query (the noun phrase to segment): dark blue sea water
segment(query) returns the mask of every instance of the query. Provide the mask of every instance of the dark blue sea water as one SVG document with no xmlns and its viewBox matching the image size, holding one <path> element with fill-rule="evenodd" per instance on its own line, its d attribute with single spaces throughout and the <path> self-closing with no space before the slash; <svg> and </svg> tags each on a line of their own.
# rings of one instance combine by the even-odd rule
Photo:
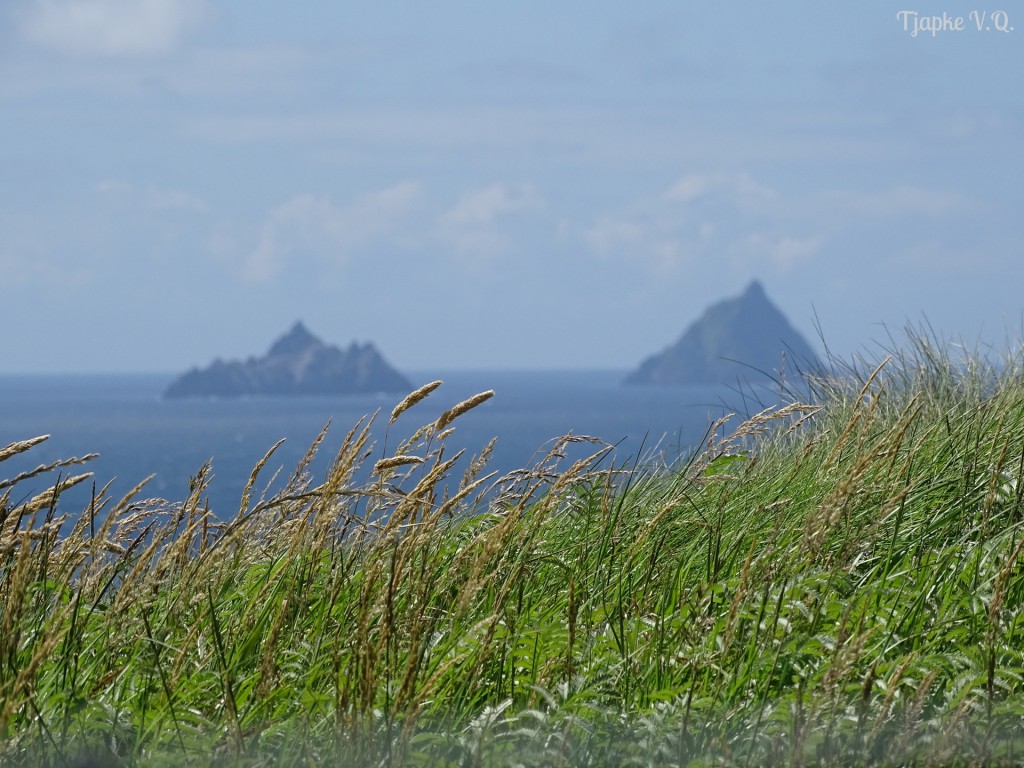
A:
<svg viewBox="0 0 1024 768">
<path fill-rule="evenodd" d="M 313 471 L 322 474 L 349 429 L 358 419 L 379 410 L 372 461 L 382 456 L 383 428 L 399 396 L 260 398 L 233 400 L 165 400 L 160 396 L 172 377 L 153 375 L 0 376 L 0 446 L 46 433 L 52 438 L 27 453 L 0 464 L 0 480 L 55 459 L 98 452 L 101 456 L 73 472 L 93 471 L 98 488 L 114 479 L 112 494 L 119 497 L 144 477 L 155 475 L 140 497 L 180 500 L 188 493 L 189 480 L 206 461 L 212 461 L 214 478 L 208 493 L 211 509 L 222 518 L 234 515 L 250 470 L 279 438 L 287 440 L 261 475 L 268 481 L 275 469 L 289 475 L 317 434 L 330 421 L 332 425 Z M 628 388 L 620 386 L 623 371 L 417 372 L 411 377 L 417 385 L 440 377 L 446 384 L 402 416 L 389 438 L 389 450 L 419 426 L 435 419 L 443 410 L 480 391 L 494 389 L 497 396 L 458 419 L 449 444 L 476 454 L 493 436 L 498 439 L 490 467 L 503 473 L 529 465 L 550 440 L 568 432 L 595 436 L 617 445 L 612 460 L 618 465 L 642 455 L 648 459 L 656 446 L 675 459 L 700 442 L 710 422 L 727 412 L 753 413 L 773 401 L 770 392 L 754 395 L 731 388 Z M 13 502 L 47 487 L 39 478 L 16 486 Z M 89 483 L 64 498 L 65 512 L 73 504 L 87 504 Z"/>
</svg>

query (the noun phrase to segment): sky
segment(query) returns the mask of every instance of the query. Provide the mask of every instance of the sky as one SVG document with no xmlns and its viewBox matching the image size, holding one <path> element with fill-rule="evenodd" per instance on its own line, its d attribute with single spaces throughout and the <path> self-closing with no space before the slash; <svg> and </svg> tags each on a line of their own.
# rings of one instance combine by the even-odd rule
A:
<svg viewBox="0 0 1024 768">
<path fill-rule="evenodd" d="M 671 343 L 709 304 L 737 294 L 754 278 L 812 344 L 842 358 L 870 350 L 926 323 L 941 338 L 1001 349 L 1019 342 L 1024 321 L 1024 7 L 993 16 L 994 7 L 966 2 L 638 2 L 303 2 L 199 0 L 2 0 L 0 21 L 0 373 L 175 372 L 213 360 L 261 354 L 298 319 L 327 342 L 372 341 L 400 370 L 629 368 Z"/>
</svg>

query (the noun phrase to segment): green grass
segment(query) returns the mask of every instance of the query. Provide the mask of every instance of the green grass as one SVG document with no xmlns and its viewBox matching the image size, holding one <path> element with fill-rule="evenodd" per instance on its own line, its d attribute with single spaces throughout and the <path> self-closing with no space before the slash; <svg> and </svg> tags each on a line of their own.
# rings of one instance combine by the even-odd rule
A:
<svg viewBox="0 0 1024 768">
<path fill-rule="evenodd" d="M 1020 358 L 993 367 L 919 335 L 906 351 L 878 365 L 856 362 L 815 383 L 810 402 L 764 411 L 724 436 L 712 429 L 701 448 L 674 465 L 608 466 L 598 443 L 591 458 L 566 466 L 558 444 L 537 466 L 500 480 L 486 475 L 487 448 L 457 484 L 443 434 L 462 418 L 458 406 L 393 450 L 383 463 L 362 422 L 347 435 L 325 478 L 312 478 L 307 467 L 323 436 L 283 490 L 267 498 L 258 466 L 235 518 L 221 524 L 203 504 L 209 469 L 199 471 L 183 504 L 142 498 L 144 487 L 117 501 L 101 488 L 85 512 L 62 510 L 60 493 L 79 479 L 70 461 L 0 485 L 0 761 L 4 766 L 69 765 L 87 755 L 112 765 L 925 765 L 1009 765 L 1024 762 L 1024 561 L 1024 383 Z M 18 488 L 58 472 L 52 490 L 26 500 Z M 364 485 L 355 482 L 357 467 L 377 459 L 375 474 Z M 29 440 L 0 450 L 0 461 L 33 448 Z"/>
</svg>

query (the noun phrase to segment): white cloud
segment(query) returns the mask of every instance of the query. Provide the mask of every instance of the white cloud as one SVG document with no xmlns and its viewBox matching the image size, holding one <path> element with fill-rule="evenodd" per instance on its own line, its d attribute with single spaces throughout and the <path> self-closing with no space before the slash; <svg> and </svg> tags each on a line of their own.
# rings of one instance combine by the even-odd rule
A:
<svg viewBox="0 0 1024 768">
<path fill-rule="evenodd" d="M 494 185 L 469 193 L 463 196 L 452 210 L 445 216 L 445 220 L 457 225 L 485 225 L 490 223 L 501 213 L 521 209 L 525 203 L 525 198 L 514 198 L 507 188 L 501 185 Z"/>
<path fill-rule="evenodd" d="M 664 198 L 669 201 L 686 204 L 715 193 L 738 206 L 747 206 L 774 201 L 778 198 L 778 193 L 773 189 L 757 181 L 749 173 L 688 174 L 682 177 L 669 187 L 664 194 Z"/>
<path fill-rule="evenodd" d="M 583 232 L 583 240 L 601 257 L 608 260 L 622 258 L 644 266 L 656 275 L 667 276 L 685 268 L 690 262 L 701 257 L 711 245 L 717 231 L 716 223 L 709 221 L 691 222 L 680 216 L 672 216 L 671 206 L 666 207 L 663 199 L 655 199 L 646 205 L 636 204 L 626 214 L 601 216 L 591 227 Z"/>
<path fill-rule="evenodd" d="M 347 204 L 338 204 L 327 198 L 307 194 L 293 197 L 272 212 L 262 226 L 258 244 L 245 260 L 244 277 L 255 282 L 267 282 L 298 262 L 311 257 L 325 263 L 343 263 L 352 249 L 376 238 L 398 238 L 403 223 L 422 197 L 419 183 L 408 181 L 367 195 Z"/>
<path fill-rule="evenodd" d="M 113 179 L 106 179 L 97 183 L 95 187 L 96 192 L 103 195 L 129 195 L 134 193 L 134 186 L 129 182 L 123 180 Z"/>
<path fill-rule="evenodd" d="M 686 264 L 689 252 L 684 244 L 676 240 L 667 240 L 653 244 L 652 251 L 654 257 L 652 261 L 653 272 L 657 275 L 667 277 L 672 275 L 678 269 Z"/>
<path fill-rule="evenodd" d="M 598 219 L 595 224 L 584 232 L 584 240 L 601 255 L 610 255 L 617 251 L 626 249 L 642 241 L 648 229 L 642 222 L 636 219 L 613 216 L 603 216 Z"/>
<path fill-rule="evenodd" d="M 759 182 L 748 173 L 742 172 L 692 173 L 680 177 L 659 195 L 637 200 L 620 213 L 602 216 L 583 235 L 590 246 L 603 255 L 610 255 L 618 251 L 626 251 L 636 255 L 653 252 L 660 264 L 681 263 L 683 253 L 691 253 L 710 242 L 719 229 L 716 221 L 723 215 L 734 215 L 737 210 L 747 214 L 762 214 L 780 197 L 775 190 Z M 698 212 L 695 206 L 698 202 L 702 204 Z"/>
<path fill-rule="evenodd" d="M 708 176 L 699 174 L 692 174 L 683 177 L 676 182 L 666 191 L 665 195 L 666 199 L 687 203 L 692 201 L 704 195 L 708 188 L 710 180 Z"/>
<path fill-rule="evenodd" d="M 157 211 L 169 211 L 178 210 L 206 214 L 212 210 L 208 202 L 195 194 L 180 190 L 155 186 L 152 185 L 141 190 L 126 180 L 106 179 L 98 183 L 95 188 L 96 192 L 103 195 L 125 199 L 134 205 L 140 205 L 145 208 Z"/>
<path fill-rule="evenodd" d="M 769 252 L 775 262 L 784 269 L 788 269 L 816 253 L 821 247 L 824 239 L 820 237 L 797 237 L 788 235 L 778 238 L 770 247 Z"/>
<path fill-rule="evenodd" d="M 135 56 L 167 53 L 175 48 L 185 30 L 198 21 L 203 11 L 204 0 L 33 0 L 22 18 L 21 31 L 25 38 L 38 45 L 74 55 Z"/>
<path fill-rule="evenodd" d="M 439 227 L 441 239 L 462 255 L 492 256 L 510 250 L 511 244 L 509 237 L 498 225 L 497 220 L 503 216 L 536 208 L 541 202 L 532 187 L 526 186 L 514 190 L 502 185 L 492 185 L 464 194 L 451 209 L 442 216 Z"/>
<path fill-rule="evenodd" d="M 583 233 L 583 238 L 594 251 L 606 258 L 628 258 L 644 266 L 654 275 L 665 276 L 678 274 L 701 262 L 728 254 L 738 254 L 745 261 L 753 255 L 762 263 L 766 256 L 774 268 L 784 272 L 815 253 L 823 242 L 822 238 L 758 233 L 751 231 L 766 222 L 789 218 L 792 208 L 779 192 L 745 172 L 688 173 L 679 178 L 660 194 L 636 200 L 621 212 L 604 215 Z M 798 219 L 796 226 L 806 226 L 809 222 Z"/>
<path fill-rule="evenodd" d="M 808 259 L 819 251 L 824 241 L 821 236 L 802 237 L 791 235 L 771 235 L 761 233 L 750 235 L 745 242 L 747 254 L 759 260 L 766 256 L 780 271 L 787 271 Z"/>
</svg>

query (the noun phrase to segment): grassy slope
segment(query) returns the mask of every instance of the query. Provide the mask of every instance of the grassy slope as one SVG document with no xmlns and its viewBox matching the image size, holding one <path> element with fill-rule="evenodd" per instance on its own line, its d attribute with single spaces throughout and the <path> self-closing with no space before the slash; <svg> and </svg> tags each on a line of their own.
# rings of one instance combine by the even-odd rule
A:
<svg viewBox="0 0 1024 768">
<path fill-rule="evenodd" d="M 99 495 L 69 537 L 56 536 L 61 520 L 53 493 L 16 504 L 16 482 L 0 490 L 0 754 L 5 765 L 70 762 L 73 755 L 92 754 L 130 764 L 331 764 L 336 758 L 366 764 L 703 764 L 1019 763 L 1024 753 L 1021 526 L 1024 465 L 1024 388 L 1017 363 L 997 374 L 976 362 L 956 367 L 946 353 L 918 340 L 910 352 L 872 372 L 851 370 L 816 387 L 817 408 L 795 406 L 761 414 L 676 467 L 596 469 L 593 462 L 560 468 L 557 449 L 538 467 L 505 480 L 488 502 L 475 501 L 491 484 L 480 461 L 452 500 L 439 495 L 449 467 L 442 418 L 379 464 L 373 484 L 352 488 L 352 469 L 369 456 L 362 427 L 349 434 L 328 478 L 316 485 L 301 466 L 287 490 L 267 500 L 253 493 L 232 523 L 217 526 L 202 505 L 207 473 L 200 472 L 185 505 Z"/>
</svg>

